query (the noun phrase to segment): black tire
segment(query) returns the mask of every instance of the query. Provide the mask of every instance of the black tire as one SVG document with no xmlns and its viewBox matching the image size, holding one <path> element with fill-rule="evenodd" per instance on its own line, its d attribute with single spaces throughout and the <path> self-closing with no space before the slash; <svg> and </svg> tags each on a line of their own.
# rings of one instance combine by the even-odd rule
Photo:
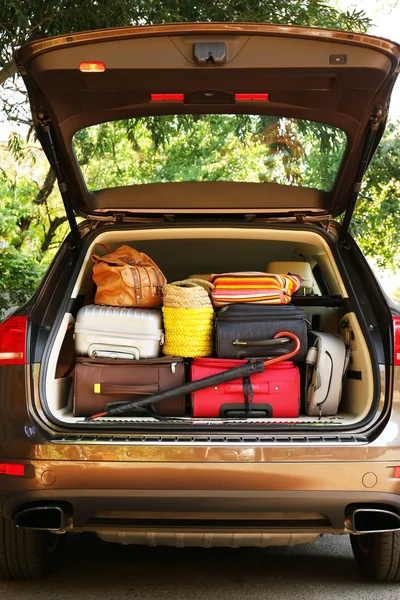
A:
<svg viewBox="0 0 400 600">
<path fill-rule="evenodd" d="M 357 565 L 364 575 L 371 579 L 378 581 L 393 582 L 400 581 L 400 532 L 395 531 L 393 532 L 388 532 L 358 535 L 350 535 L 351 543 L 353 552 Z"/>
<path fill-rule="evenodd" d="M 17 528 L 11 521 L 0 516 L 0 580 L 26 580 L 39 579 L 49 572 L 53 565 L 55 554 L 60 540 L 63 536 L 48 533 L 43 531 L 27 530 Z"/>
</svg>

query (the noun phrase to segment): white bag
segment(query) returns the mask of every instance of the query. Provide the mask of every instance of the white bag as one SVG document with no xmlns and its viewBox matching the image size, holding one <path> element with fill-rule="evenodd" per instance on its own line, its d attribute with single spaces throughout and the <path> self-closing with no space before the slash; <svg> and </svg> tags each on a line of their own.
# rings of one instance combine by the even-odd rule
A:
<svg viewBox="0 0 400 600">
<path fill-rule="evenodd" d="M 306 358 L 306 411 L 308 416 L 321 416 L 336 415 L 341 398 L 343 383 L 350 362 L 350 349 L 340 335 L 313 331 L 309 331 L 309 348 Z"/>
</svg>

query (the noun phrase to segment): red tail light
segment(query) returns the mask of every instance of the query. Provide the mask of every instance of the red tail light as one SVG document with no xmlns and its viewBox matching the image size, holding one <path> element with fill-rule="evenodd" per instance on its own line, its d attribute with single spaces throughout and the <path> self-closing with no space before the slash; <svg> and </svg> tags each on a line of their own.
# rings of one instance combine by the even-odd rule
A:
<svg viewBox="0 0 400 600">
<path fill-rule="evenodd" d="M 104 63 L 99 61 L 94 61 L 90 62 L 81 62 L 79 66 L 79 70 L 83 72 L 103 72 L 107 69 L 106 68 Z"/>
<path fill-rule="evenodd" d="M 394 365 L 399 366 L 400 366 L 400 316 L 395 316 L 397 317 L 393 317 L 394 339 Z"/>
<path fill-rule="evenodd" d="M 25 476 L 25 465 L 23 464 L 9 463 L 0 463 L 0 475 L 2 474 L 6 475 L 15 476 Z"/>
<path fill-rule="evenodd" d="M 184 101 L 184 94 L 182 93 L 154 93 L 150 94 L 151 101 Z"/>
<path fill-rule="evenodd" d="M 267 93 L 236 93 L 235 96 L 235 101 L 268 101 L 269 99 L 269 94 Z"/>
<path fill-rule="evenodd" d="M 14 317 L 11 317 L 0 323 L 0 365 L 6 365 L 25 364 L 26 360 L 26 342 L 27 320 L 27 316 L 18 316 Z"/>
</svg>

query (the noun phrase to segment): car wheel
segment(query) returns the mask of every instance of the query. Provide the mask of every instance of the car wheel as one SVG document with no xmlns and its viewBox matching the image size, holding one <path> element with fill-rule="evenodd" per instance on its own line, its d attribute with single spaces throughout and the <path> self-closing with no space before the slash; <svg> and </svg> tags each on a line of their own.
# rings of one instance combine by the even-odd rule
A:
<svg viewBox="0 0 400 600">
<path fill-rule="evenodd" d="M 64 536 L 53 534 L 43 531 L 20 529 L 7 519 L 0 517 L 0 580 L 25 580 L 38 579 L 44 576 L 52 567 L 57 549 Z"/>
<path fill-rule="evenodd" d="M 357 564 L 361 571 L 368 577 L 378 581 L 385 581 L 389 582 L 400 581 L 400 532 L 394 531 L 392 532 L 387 532 L 357 535 L 350 535 L 353 553 Z"/>
</svg>

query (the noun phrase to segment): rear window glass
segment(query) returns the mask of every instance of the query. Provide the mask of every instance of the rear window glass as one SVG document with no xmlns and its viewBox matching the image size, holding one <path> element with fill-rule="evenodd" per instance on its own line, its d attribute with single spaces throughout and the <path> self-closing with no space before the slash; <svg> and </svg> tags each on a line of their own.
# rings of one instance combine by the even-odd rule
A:
<svg viewBox="0 0 400 600">
<path fill-rule="evenodd" d="M 325 125 L 300 119 L 253 115 L 221 114 L 145 116 L 144 117 L 105 123 L 89 127 L 78 132 L 74 137 L 74 148 L 89 190 L 131 185 L 166 182 L 219 181 L 231 181 L 261 183 L 267 182 L 328 190 L 332 188 L 346 145 L 346 136 L 341 130 Z"/>
</svg>

